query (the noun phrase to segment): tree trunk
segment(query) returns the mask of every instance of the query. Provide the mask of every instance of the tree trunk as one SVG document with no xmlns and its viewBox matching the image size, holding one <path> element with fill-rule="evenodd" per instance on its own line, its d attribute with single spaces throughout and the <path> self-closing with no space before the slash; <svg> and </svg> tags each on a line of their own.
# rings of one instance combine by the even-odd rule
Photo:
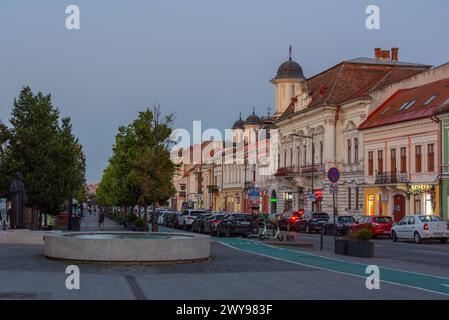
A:
<svg viewBox="0 0 449 320">
<path fill-rule="evenodd" d="M 143 230 L 148 231 L 148 220 L 147 211 L 148 207 L 146 203 L 144 205 L 144 215 L 145 229 Z M 139 213 L 140 211 L 140 205 L 139 207 Z"/>
<path fill-rule="evenodd" d="M 156 203 L 153 203 L 153 207 L 152 224 L 152 231 L 154 232 L 158 232 L 158 228 L 157 228 L 158 226 L 156 222 Z"/>
</svg>

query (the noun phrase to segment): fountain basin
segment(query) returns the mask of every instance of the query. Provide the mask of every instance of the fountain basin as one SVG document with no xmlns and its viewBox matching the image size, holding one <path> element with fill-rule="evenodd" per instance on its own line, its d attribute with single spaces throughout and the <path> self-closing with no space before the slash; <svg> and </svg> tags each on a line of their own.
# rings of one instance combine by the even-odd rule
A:
<svg viewBox="0 0 449 320">
<path fill-rule="evenodd" d="M 209 258 L 210 252 L 210 237 L 205 235 L 177 233 L 118 232 L 78 232 L 76 233 L 71 233 L 44 235 L 44 255 L 49 258 L 84 261 L 111 262 L 168 262 L 204 260 Z"/>
</svg>

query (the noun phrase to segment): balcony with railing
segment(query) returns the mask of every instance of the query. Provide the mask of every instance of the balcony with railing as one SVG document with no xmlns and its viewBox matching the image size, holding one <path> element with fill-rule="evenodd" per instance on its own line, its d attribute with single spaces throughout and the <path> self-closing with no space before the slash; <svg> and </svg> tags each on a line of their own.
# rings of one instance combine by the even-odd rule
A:
<svg viewBox="0 0 449 320">
<path fill-rule="evenodd" d="M 386 184 L 408 183 L 407 173 L 389 172 L 376 172 L 375 180 L 375 184 L 383 185 Z"/>
</svg>

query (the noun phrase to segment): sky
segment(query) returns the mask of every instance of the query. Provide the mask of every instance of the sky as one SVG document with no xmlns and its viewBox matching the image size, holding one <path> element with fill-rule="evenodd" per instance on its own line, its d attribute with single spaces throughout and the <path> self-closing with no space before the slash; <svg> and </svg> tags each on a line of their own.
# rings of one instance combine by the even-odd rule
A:
<svg viewBox="0 0 449 320">
<path fill-rule="evenodd" d="M 349 0 L 345 1 L 255 0 L 94 0 L 39 0 L 0 0 L 0 120 L 8 124 L 13 101 L 22 87 L 28 85 L 36 92 L 51 93 L 54 105 L 60 109 L 61 115 L 71 117 L 74 131 L 87 154 L 87 182 L 99 181 L 107 164 L 118 126 L 130 123 L 137 117 L 138 113 L 157 102 L 165 114 L 175 113 L 175 128 L 192 129 L 192 121 L 201 120 L 203 128 L 229 129 L 241 111 L 244 118 L 251 114 L 253 105 L 259 115 L 266 115 L 268 107 L 274 108 L 274 90 L 269 81 L 274 76 L 279 65 L 288 58 L 288 46 L 293 46 L 293 57 L 302 67 L 307 78 L 345 60 L 360 57 L 372 57 L 375 46 L 387 49 L 399 46 L 399 60 L 437 66 L 449 61 L 449 0 L 418 1 L 402 0 Z M 377 5 L 380 10 L 380 30 L 368 30 L 365 26 L 365 8 L 370 5 Z M 64 24 L 68 16 L 65 12 L 68 5 L 77 5 L 80 10 L 80 30 L 68 30 Z"/>
</svg>

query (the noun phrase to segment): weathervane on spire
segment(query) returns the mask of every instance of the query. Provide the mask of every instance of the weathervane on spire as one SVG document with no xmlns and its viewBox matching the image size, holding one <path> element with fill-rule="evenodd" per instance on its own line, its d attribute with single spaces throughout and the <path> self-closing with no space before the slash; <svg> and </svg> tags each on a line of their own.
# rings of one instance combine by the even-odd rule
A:
<svg viewBox="0 0 449 320">
<path fill-rule="evenodd" d="M 292 60 L 292 47 L 290 44 L 289 49 L 289 60 Z"/>
</svg>

